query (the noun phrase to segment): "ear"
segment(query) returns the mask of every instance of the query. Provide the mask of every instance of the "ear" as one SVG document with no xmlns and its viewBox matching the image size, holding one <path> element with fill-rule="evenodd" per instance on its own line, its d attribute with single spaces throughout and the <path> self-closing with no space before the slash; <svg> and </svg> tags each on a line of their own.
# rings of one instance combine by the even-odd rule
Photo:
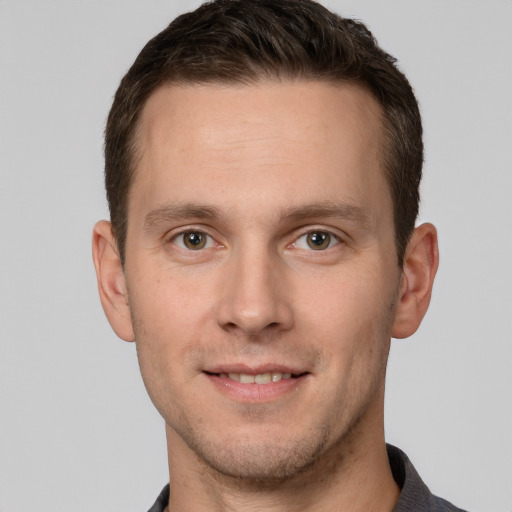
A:
<svg viewBox="0 0 512 512">
<path fill-rule="evenodd" d="M 405 338 L 413 334 L 418 328 L 428 308 L 430 302 L 434 278 L 439 264 L 439 258 L 436 228 L 432 224 L 426 223 L 416 228 L 405 251 L 400 290 L 398 295 L 392 334 L 396 338 Z"/>
<path fill-rule="evenodd" d="M 119 337 L 126 341 L 133 341 L 134 337 L 128 300 L 125 278 L 116 242 L 109 221 L 100 221 L 95 226 L 93 231 L 92 248 L 93 258 L 96 271 L 99 294 L 103 309 L 112 328 Z"/>
</svg>

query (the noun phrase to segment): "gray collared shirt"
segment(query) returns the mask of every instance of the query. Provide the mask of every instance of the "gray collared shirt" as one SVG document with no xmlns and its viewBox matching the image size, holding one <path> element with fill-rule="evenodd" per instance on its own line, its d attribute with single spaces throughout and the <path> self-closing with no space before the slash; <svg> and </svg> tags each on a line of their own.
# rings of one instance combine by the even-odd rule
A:
<svg viewBox="0 0 512 512">
<path fill-rule="evenodd" d="M 388 444 L 387 447 L 388 456 L 394 479 L 401 489 L 401 494 L 393 512 L 465 512 L 443 499 L 433 495 L 425 484 L 404 452 L 393 446 Z"/>
<path fill-rule="evenodd" d="M 388 456 L 394 479 L 401 489 L 400 497 L 395 507 L 393 512 L 465 512 L 443 499 L 433 495 L 421 479 L 414 467 L 404 452 L 393 446 L 387 445 Z M 155 503 L 148 512 L 163 512 L 169 501 L 169 484 L 162 491 Z"/>
</svg>

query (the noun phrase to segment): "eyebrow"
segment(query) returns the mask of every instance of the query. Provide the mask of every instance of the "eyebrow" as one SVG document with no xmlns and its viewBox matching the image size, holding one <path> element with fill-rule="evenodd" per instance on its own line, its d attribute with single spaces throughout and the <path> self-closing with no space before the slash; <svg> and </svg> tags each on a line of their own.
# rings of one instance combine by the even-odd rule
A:
<svg viewBox="0 0 512 512">
<path fill-rule="evenodd" d="M 313 218 L 335 218 L 358 222 L 367 228 L 371 223 L 371 217 L 367 209 L 345 202 L 339 202 L 325 201 L 327 202 L 316 203 L 295 207 L 285 210 L 283 217 L 296 222 Z"/>
<path fill-rule="evenodd" d="M 325 202 L 308 204 L 289 208 L 283 208 L 278 216 L 278 221 L 285 220 L 293 222 L 299 222 L 315 218 L 334 218 L 343 219 L 359 223 L 366 227 L 371 225 L 369 212 L 364 208 L 345 202 L 337 202 L 327 201 Z M 224 212 L 214 206 L 191 203 L 169 203 L 152 210 L 146 215 L 144 225 L 144 230 L 147 231 L 162 224 L 172 221 L 188 219 L 204 219 L 209 220 L 220 219 L 228 217 L 229 212 Z"/>
<path fill-rule="evenodd" d="M 169 203 L 152 210 L 146 215 L 144 225 L 144 230 L 148 230 L 163 223 L 175 220 L 179 220 L 195 218 L 200 219 L 215 219 L 225 216 L 218 208 L 208 205 L 204 205 L 188 203 Z"/>
</svg>

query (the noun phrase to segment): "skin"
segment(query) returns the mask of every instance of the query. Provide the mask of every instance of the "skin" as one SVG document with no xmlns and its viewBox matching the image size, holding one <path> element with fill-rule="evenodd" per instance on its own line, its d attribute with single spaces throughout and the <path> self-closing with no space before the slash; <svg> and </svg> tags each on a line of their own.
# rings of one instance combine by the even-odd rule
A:
<svg viewBox="0 0 512 512">
<path fill-rule="evenodd" d="M 381 164 L 382 141 L 379 105 L 366 90 L 352 85 L 306 82 L 257 84 L 249 86 L 196 85 L 162 87 L 150 97 L 142 113 L 139 145 L 140 155 L 130 195 L 125 269 L 121 265 L 115 241 L 106 220 L 95 225 L 93 251 L 102 305 L 115 332 L 125 341 L 135 340 L 143 378 L 149 394 L 166 423 L 171 485 L 170 511 L 233 510 L 392 510 L 399 494 L 387 461 L 383 429 L 383 410 L 385 371 L 391 336 L 407 337 L 417 329 L 427 309 L 438 260 L 435 228 L 428 223 L 417 228 L 406 251 L 403 269 L 398 269 L 390 193 Z M 226 371 L 256 373 L 286 369 L 301 376 L 284 384 L 253 384 L 231 389 L 217 374 Z M 204 248 L 188 248 L 183 233 L 204 239 Z M 319 250 L 308 244 L 313 233 L 328 240 Z"/>
</svg>

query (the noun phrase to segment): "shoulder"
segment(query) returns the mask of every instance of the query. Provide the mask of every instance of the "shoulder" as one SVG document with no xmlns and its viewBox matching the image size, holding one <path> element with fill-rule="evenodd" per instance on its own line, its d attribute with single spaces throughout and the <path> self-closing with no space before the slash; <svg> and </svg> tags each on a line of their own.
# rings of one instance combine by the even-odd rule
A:
<svg viewBox="0 0 512 512">
<path fill-rule="evenodd" d="M 393 475 L 395 480 L 401 489 L 400 497 L 393 512 L 466 512 L 447 501 L 432 494 L 417 472 L 413 465 L 405 453 L 393 446 L 387 445 L 388 456 Z"/>
<path fill-rule="evenodd" d="M 168 483 L 163 489 L 158 497 L 156 501 L 153 505 L 147 512 L 164 512 L 169 502 L 170 490 Z"/>
<path fill-rule="evenodd" d="M 458 508 L 449 502 L 441 498 L 432 495 L 433 503 L 432 510 L 438 512 L 467 512 Z"/>
</svg>

